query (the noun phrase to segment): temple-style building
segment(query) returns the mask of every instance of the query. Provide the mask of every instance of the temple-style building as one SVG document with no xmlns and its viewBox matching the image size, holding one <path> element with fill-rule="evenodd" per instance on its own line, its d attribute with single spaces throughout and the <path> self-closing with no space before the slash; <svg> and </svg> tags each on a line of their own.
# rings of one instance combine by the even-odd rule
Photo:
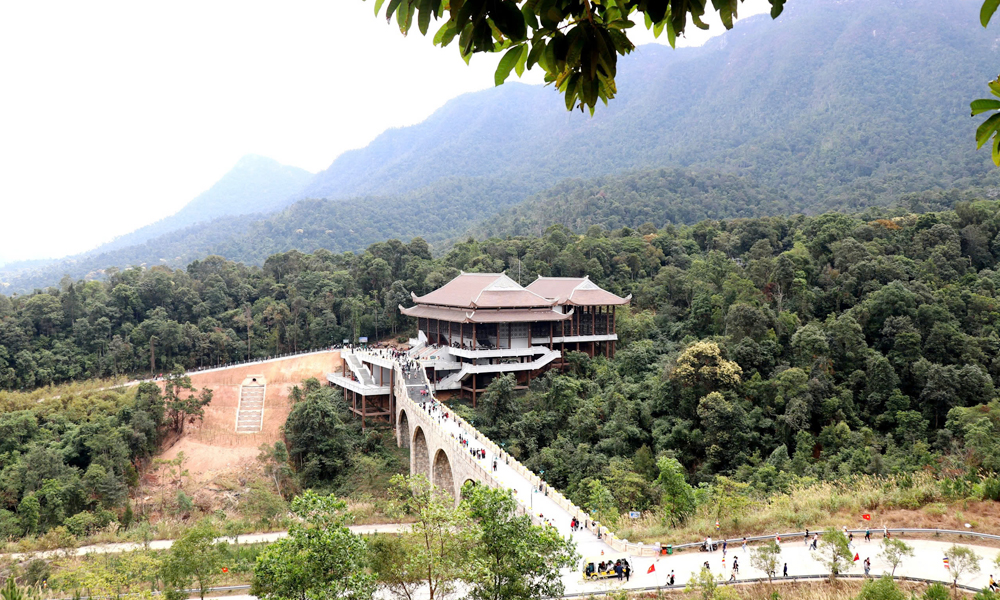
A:
<svg viewBox="0 0 1000 600">
<path fill-rule="evenodd" d="M 566 353 L 570 351 L 613 357 L 617 340 L 614 318 L 617 306 L 627 304 L 632 296 L 623 298 L 602 289 L 587 278 L 539 277 L 525 288 L 503 273 L 462 273 L 440 288 L 422 296 L 412 295 L 414 307 L 399 307 L 401 313 L 416 319 L 417 338 L 411 340 L 406 358 L 417 362 L 436 391 L 452 390 L 469 395 L 475 405 L 477 397 L 497 375 L 512 373 L 516 376 L 516 388 L 523 389 L 548 369 L 564 367 Z M 392 425 L 398 383 L 412 396 L 425 386 L 419 371 L 407 375 L 408 381 L 396 382 L 397 351 L 385 349 L 361 350 L 344 349 L 341 372 L 326 374 L 330 385 L 341 388 L 350 411 L 361 419 L 363 427 L 368 418 L 386 417 Z"/>
<path fill-rule="evenodd" d="M 566 351 L 580 351 L 592 356 L 602 354 L 611 358 L 614 354 L 617 339 L 614 317 L 617 306 L 627 304 L 632 296 L 622 298 L 601 288 L 587 278 L 539 277 L 525 288 L 503 273 L 462 273 L 442 287 L 423 296 L 412 295 L 414 306 L 400 309 L 401 313 L 417 320 L 418 336 L 413 345 L 417 349 L 413 356 L 426 369 L 429 379 L 437 390 L 460 390 L 470 395 L 474 404 L 477 397 L 497 374 L 515 373 L 518 388 L 526 388 L 531 380 L 551 368 L 564 366 Z"/>
</svg>

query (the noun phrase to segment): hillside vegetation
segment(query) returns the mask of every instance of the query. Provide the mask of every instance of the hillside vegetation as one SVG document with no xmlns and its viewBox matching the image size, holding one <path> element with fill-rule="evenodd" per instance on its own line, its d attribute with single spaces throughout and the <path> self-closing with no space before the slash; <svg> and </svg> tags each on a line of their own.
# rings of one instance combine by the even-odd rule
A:
<svg viewBox="0 0 1000 600">
<path fill-rule="evenodd" d="M 704 221 L 692 226 L 622 228 L 610 232 L 594 225 L 582 236 L 555 225 L 542 235 L 457 243 L 444 257 L 433 259 L 424 240 L 378 242 L 361 254 L 288 253 L 271 256 L 262 267 L 249 267 L 214 258 L 192 263 L 185 272 L 162 269 L 122 271 L 105 282 L 76 283 L 27 297 L 0 298 L 0 386 L 18 388 L 78 378 L 146 371 L 153 345 L 157 370 L 177 364 L 188 368 L 246 357 L 248 309 L 252 355 L 329 345 L 361 334 L 376 338 L 412 330 L 395 307 L 441 285 L 460 270 L 520 272 L 525 283 L 536 275 L 586 275 L 613 292 L 633 295 L 633 311 L 620 313 L 621 348 L 613 361 L 574 356 L 572 372 L 543 377 L 529 394 L 515 396 L 498 381 L 475 418 L 478 426 L 584 505 L 611 520 L 618 509 L 674 510 L 658 490 L 668 469 L 689 475 L 691 483 L 712 483 L 720 473 L 761 493 L 788 488 L 806 478 L 834 479 L 853 474 L 883 475 L 928 469 L 972 479 L 947 480 L 957 494 L 995 495 L 977 473 L 999 470 L 997 385 L 1000 379 L 996 264 L 1000 258 L 1000 204 L 991 201 L 959 202 L 955 210 L 885 219 L 838 214 Z"/>
</svg>

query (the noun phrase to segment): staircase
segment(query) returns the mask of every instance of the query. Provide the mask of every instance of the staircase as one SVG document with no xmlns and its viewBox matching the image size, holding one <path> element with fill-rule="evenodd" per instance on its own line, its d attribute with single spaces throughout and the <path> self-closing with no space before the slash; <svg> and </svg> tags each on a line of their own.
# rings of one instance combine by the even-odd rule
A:
<svg viewBox="0 0 1000 600">
<path fill-rule="evenodd" d="M 542 347 L 533 347 L 542 355 L 528 363 L 512 363 L 488 365 L 476 365 L 464 363 L 462 368 L 458 371 L 449 375 L 438 382 L 435 387 L 436 390 L 450 390 L 459 389 L 465 376 L 472 373 L 496 373 L 539 370 L 562 356 L 561 351 Z"/>
<path fill-rule="evenodd" d="M 260 433 L 262 429 L 263 415 L 266 384 L 262 383 L 262 379 L 257 377 L 258 381 L 244 382 L 240 390 L 240 397 L 236 420 L 236 433 Z"/>
</svg>

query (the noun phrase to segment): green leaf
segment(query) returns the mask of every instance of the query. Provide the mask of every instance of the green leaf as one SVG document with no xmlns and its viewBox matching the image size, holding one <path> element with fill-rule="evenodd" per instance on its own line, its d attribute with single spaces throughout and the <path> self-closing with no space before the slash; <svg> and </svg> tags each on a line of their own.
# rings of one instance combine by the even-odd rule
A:
<svg viewBox="0 0 1000 600">
<path fill-rule="evenodd" d="M 981 124 L 976 130 L 977 149 L 982 147 L 993 133 L 1000 127 L 1000 114 L 994 114 Z"/>
<path fill-rule="evenodd" d="M 995 135 L 993 144 L 992 153 L 992 159 L 996 166 L 1000 166 L 1000 135 Z"/>
<path fill-rule="evenodd" d="M 526 45 L 521 45 L 517 47 L 521 49 L 518 56 L 518 60 L 515 65 L 515 71 L 520 78 L 525 71 L 526 61 L 529 53 L 528 49 Z"/>
<path fill-rule="evenodd" d="M 525 39 L 527 35 L 527 25 L 524 17 L 517 5 L 513 0 L 504 0 L 494 5 L 494 10 L 490 12 L 493 22 L 503 35 L 514 41 L 521 41 Z"/>
<path fill-rule="evenodd" d="M 985 111 L 1000 109 L 1000 100 L 984 99 L 979 99 L 971 102 L 971 116 L 975 116 Z"/>
<path fill-rule="evenodd" d="M 572 68 L 579 64 L 586 45 L 586 37 L 578 26 L 568 35 L 570 43 L 566 58 L 566 63 L 568 67 Z"/>
<path fill-rule="evenodd" d="M 986 27 L 1000 4 L 1000 0 L 984 0 L 982 7 L 981 6 L 980 18 L 982 26 Z"/>
<path fill-rule="evenodd" d="M 786 0 L 771 0 L 771 7 L 770 16 L 775 20 L 783 11 L 783 7 Z"/>
<path fill-rule="evenodd" d="M 393 14 L 395 13 L 400 4 L 402 0 L 390 0 L 385 13 L 385 17 L 387 21 L 391 19 Z"/>
<path fill-rule="evenodd" d="M 527 58 L 527 66 L 529 69 L 536 64 L 538 64 L 542 54 L 546 47 L 546 43 L 543 39 L 538 41 L 533 42 L 531 50 Z"/>
<path fill-rule="evenodd" d="M 426 35 L 428 30 L 430 21 L 433 11 L 433 4 L 436 0 L 421 0 L 419 7 L 418 27 L 422 35 Z"/>
<path fill-rule="evenodd" d="M 995 96 L 1000 97 L 1000 76 L 999 78 L 988 83 L 988 85 L 991 89 L 991 93 Z"/>
<path fill-rule="evenodd" d="M 496 70 L 494 78 L 496 87 L 502 85 L 519 59 L 520 53 L 523 46 L 519 45 L 511 48 L 507 51 L 501 59 Z"/>
<path fill-rule="evenodd" d="M 454 38 L 455 33 L 454 29 L 448 21 L 437 31 L 433 39 L 434 45 L 447 46 L 450 41 Z"/>
<path fill-rule="evenodd" d="M 384 0 L 375 0 L 375 8 L 374 12 L 376 17 L 379 16 L 379 13 L 382 6 L 384 2 Z"/>
</svg>

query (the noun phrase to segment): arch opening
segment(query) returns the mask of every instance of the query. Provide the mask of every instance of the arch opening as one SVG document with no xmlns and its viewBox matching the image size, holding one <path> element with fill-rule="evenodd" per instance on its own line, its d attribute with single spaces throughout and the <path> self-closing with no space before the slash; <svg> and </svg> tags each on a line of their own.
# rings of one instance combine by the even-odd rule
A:
<svg viewBox="0 0 1000 600">
<path fill-rule="evenodd" d="M 400 447 L 407 448 L 411 446 L 409 421 L 405 410 L 401 410 L 398 417 L 397 428 L 397 442 Z"/>
<path fill-rule="evenodd" d="M 453 473 L 447 453 L 443 449 L 439 449 L 435 455 L 433 466 L 432 483 L 453 498 L 455 498 L 455 486 Z"/>
<path fill-rule="evenodd" d="M 422 428 L 417 426 L 414 431 L 412 444 L 411 461 L 411 474 L 422 474 L 431 478 L 429 459 L 429 453 L 427 441 Z"/>
</svg>

